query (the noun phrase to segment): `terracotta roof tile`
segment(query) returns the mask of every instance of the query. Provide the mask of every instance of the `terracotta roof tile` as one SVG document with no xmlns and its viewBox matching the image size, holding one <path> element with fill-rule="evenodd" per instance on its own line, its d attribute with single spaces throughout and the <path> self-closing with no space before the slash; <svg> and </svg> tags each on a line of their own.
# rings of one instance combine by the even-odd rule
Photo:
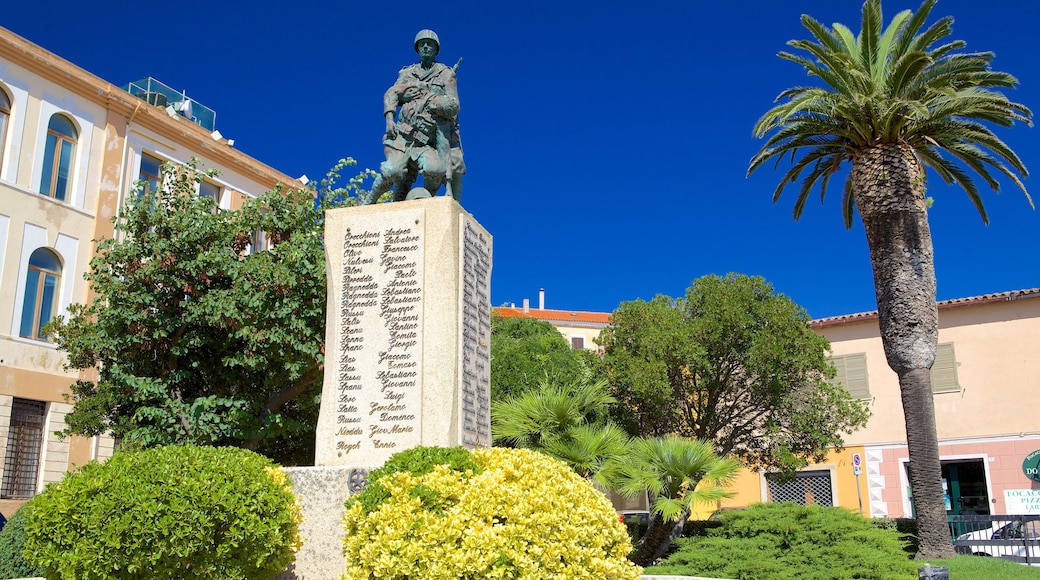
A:
<svg viewBox="0 0 1040 580">
<path fill-rule="evenodd" d="M 945 300 L 936 302 L 938 310 L 996 302 L 1005 302 L 1014 300 L 1040 297 L 1040 288 L 1029 289 L 987 294 L 979 296 Z M 822 327 L 868 320 L 877 319 L 878 315 L 877 311 L 866 312 L 827 317 L 811 321 L 811 327 Z"/>
</svg>

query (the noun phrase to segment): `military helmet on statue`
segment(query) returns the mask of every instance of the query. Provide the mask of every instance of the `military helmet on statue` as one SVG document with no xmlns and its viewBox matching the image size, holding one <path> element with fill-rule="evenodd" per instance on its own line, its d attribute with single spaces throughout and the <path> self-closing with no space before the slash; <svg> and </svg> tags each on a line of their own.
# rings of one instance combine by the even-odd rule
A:
<svg viewBox="0 0 1040 580">
<path fill-rule="evenodd" d="M 413 44 L 414 49 L 418 52 L 418 45 L 421 40 L 428 39 L 433 41 L 436 45 L 437 52 L 439 53 L 440 47 L 439 39 L 436 33 L 429 29 L 423 29 L 416 34 Z"/>
</svg>

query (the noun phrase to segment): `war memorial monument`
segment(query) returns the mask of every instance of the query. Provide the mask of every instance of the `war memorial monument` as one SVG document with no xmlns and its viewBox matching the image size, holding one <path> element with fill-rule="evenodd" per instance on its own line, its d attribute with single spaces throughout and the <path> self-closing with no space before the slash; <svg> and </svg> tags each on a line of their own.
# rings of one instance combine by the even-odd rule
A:
<svg viewBox="0 0 1040 580">
<path fill-rule="evenodd" d="M 345 568 L 342 551 L 344 501 L 363 487 L 367 472 L 382 465 L 393 454 L 418 445 L 490 447 L 490 278 L 492 262 L 492 237 L 460 204 L 464 165 L 457 119 L 459 108 L 455 69 L 435 61 L 441 45 L 434 31 L 421 30 L 413 43 L 421 62 L 403 68 L 384 96 L 385 135 L 383 141 L 386 156 L 365 205 L 328 211 L 325 226 L 328 295 L 325 367 L 314 467 L 287 468 L 304 512 L 301 530 L 305 542 L 291 568 L 278 578 L 316 580 L 338 577 Z M 394 203 L 376 203 L 386 196 Z"/>
</svg>

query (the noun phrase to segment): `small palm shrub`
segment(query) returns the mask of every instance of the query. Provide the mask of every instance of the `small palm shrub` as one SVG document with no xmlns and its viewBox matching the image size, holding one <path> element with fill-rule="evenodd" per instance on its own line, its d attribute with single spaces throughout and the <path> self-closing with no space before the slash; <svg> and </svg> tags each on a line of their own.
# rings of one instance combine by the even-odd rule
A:
<svg viewBox="0 0 1040 580">
<path fill-rule="evenodd" d="M 906 542 L 900 533 L 890 529 L 881 529 L 869 519 L 844 508 L 769 503 L 752 505 L 749 509 L 722 512 L 719 517 L 722 526 L 707 531 L 707 536 L 680 539 L 676 542 L 677 550 L 658 565 L 647 569 L 651 574 L 678 574 L 739 579 L 822 580 L 854 578 L 876 580 L 902 580 L 915 577 L 916 566 L 903 549 Z"/>
<path fill-rule="evenodd" d="M 396 470 L 383 474 L 374 471 L 369 485 L 382 486 L 381 499 L 373 505 L 363 492 L 347 501 L 344 547 L 348 580 L 368 578 L 446 580 L 465 578 L 500 578 L 535 579 L 554 578 L 610 580 L 637 579 L 641 570 L 626 559 L 632 544 L 608 499 L 565 464 L 533 450 L 494 448 L 472 451 L 472 468 L 458 456 L 453 464 L 441 463 L 420 471 Z"/>
<path fill-rule="evenodd" d="M 284 471 L 268 459 L 244 449 L 183 446 L 173 446 L 118 453 L 104 463 L 92 462 L 49 487 L 34 499 L 25 526 L 25 555 L 51 579 L 139 579 L 168 580 L 191 578 L 218 580 L 267 580 L 288 566 L 301 542 L 298 531 L 300 510 Z"/>
<path fill-rule="evenodd" d="M 43 571 L 32 566 L 23 558 L 23 552 L 25 541 L 25 523 L 28 512 L 31 508 L 31 504 L 26 504 L 14 513 L 0 532 L 0 578 L 14 578 L 37 577 L 42 576 Z"/>
</svg>

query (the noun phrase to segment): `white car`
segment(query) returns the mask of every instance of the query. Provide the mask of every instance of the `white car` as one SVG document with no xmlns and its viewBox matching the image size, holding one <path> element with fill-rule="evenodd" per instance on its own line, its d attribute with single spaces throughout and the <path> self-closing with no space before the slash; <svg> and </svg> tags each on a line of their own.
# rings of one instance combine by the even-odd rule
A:
<svg viewBox="0 0 1040 580">
<path fill-rule="evenodd" d="M 1032 519 L 1028 521 L 1014 520 L 1009 523 L 995 522 L 991 528 L 959 535 L 955 541 L 955 546 L 958 553 L 999 557 L 1040 567 L 1040 520 Z"/>
</svg>

